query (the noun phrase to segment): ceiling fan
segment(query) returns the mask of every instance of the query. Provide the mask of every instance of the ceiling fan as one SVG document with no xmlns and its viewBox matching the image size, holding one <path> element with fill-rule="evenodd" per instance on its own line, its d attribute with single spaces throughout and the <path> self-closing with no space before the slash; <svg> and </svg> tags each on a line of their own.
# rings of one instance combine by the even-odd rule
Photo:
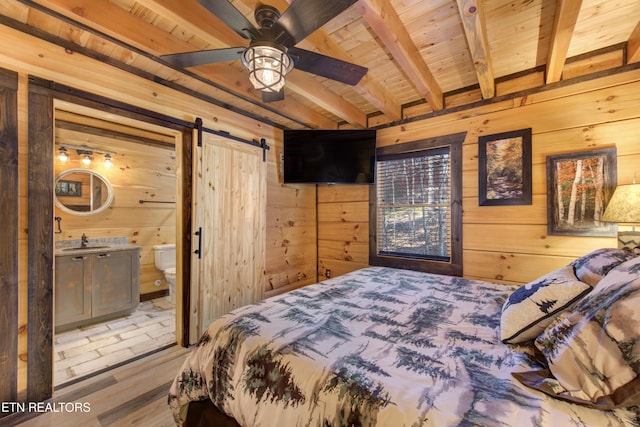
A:
<svg viewBox="0 0 640 427">
<path fill-rule="evenodd" d="M 254 16 L 258 27 L 254 26 L 246 17 L 227 0 L 196 0 L 204 7 L 224 22 L 243 38 L 250 40 L 248 47 L 235 47 L 165 55 L 160 57 L 177 67 L 188 67 L 240 59 L 249 72 L 249 78 L 254 88 L 261 91 L 264 103 L 284 99 L 285 75 L 294 68 L 350 85 L 356 85 L 369 69 L 350 63 L 293 46 L 354 4 L 358 0 L 297 0 L 282 14 L 272 6 L 261 4 L 255 9 Z"/>
</svg>

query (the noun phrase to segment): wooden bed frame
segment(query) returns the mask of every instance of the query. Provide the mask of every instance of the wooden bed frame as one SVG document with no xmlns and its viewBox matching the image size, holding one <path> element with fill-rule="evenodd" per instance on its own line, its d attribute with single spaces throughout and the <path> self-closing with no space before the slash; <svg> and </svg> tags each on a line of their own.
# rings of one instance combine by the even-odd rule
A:
<svg viewBox="0 0 640 427">
<path fill-rule="evenodd" d="M 189 403 L 187 415 L 185 422 L 185 427 L 209 427 L 213 426 L 218 427 L 240 427 L 236 421 L 218 409 L 210 399 L 200 401 L 194 401 Z"/>
</svg>

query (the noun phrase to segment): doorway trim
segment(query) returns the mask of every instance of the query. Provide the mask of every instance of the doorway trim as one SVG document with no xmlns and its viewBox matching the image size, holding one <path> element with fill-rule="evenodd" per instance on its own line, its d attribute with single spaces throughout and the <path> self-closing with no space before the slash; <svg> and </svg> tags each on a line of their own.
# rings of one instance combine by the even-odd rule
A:
<svg viewBox="0 0 640 427">
<path fill-rule="evenodd" d="M 2 332 L 3 344 L 0 350 L 0 376 L 3 380 L 0 386 L 0 401 L 16 401 L 18 396 L 17 390 L 18 372 L 19 288 L 18 282 L 19 268 L 17 256 L 19 249 L 18 225 L 19 221 L 19 209 L 18 190 L 19 186 L 18 151 L 18 73 L 0 67 L 0 180 L 2 184 L 0 191 L 0 214 L 3 219 L 0 229 L 0 233 L 3 237 L 3 244 L 0 250 L 0 290 L 2 297 L 0 304 L 0 328 Z"/>
<path fill-rule="evenodd" d="M 182 263 L 181 328 L 175 332 L 180 335 L 179 342 L 187 344 L 189 328 L 191 266 L 192 182 L 193 124 L 152 111 L 29 75 L 28 96 L 28 231 L 28 302 L 27 365 L 27 401 L 43 401 L 53 396 L 53 279 L 54 248 L 53 243 L 53 151 L 51 147 L 54 136 L 54 100 L 61 100 L 176 130 L 180 133 L 182 138 L 179 191 L 180 224 L 177 236 L 182 241 L 182 250 L 179 256 Z"/>
</svg>

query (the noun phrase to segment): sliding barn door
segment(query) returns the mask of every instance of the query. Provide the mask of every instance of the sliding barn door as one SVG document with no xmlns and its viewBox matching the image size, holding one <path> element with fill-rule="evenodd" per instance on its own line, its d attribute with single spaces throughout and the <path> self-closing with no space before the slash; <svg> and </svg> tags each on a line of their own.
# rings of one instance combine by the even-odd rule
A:
<svg viewBox="0 0 640 427">
<path fill-rule="evenodd" d="M 262 299 L 264 288 L 266 221 L 266 164 L 263 160 L 263 150 L 251 145 L 204 133 L 202 147 L 196 147 L 194 178 L 194 219 L 192 285 L 190 342 L 194 344 L 212 321 L 233 309 Z"/>
</svg>

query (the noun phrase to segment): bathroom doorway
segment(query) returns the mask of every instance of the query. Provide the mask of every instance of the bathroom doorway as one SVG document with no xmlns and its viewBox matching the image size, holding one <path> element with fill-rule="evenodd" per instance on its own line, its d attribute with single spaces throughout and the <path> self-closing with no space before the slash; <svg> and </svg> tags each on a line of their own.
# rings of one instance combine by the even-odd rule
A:
<svg viewBox="0 0 640 427">
<path fill-rule="evenodd" d="M 181 134 L 173 129 L 112 114 L 84 106 L 56 100 L 54 104 L 54 137 L 53 151 L 54 189 L 54 292 L 53 385 L 59 387 L 138 358 L 176 343 L 176 273 L 177 259 L 175 245 L 178 240 L 178 222 L 176 205 L 179 198 L 180 179 L 177 149 Z M 109 281 L 116 273 L 120 275 L 113 289 L 109 289 Z M 158 251 L 159 247 L 172 247 L 173 251 Z M 133 251 L 130 257 L 120 257 L 127 251 Z M 159 252 L 163 252 L 161 264 L 157 263 Z M 130 289 L 120 285 L 131 280 Z M 110 267 L 108 261 L 120 256 Z M 92 185 L 96 179 L 102 183 Z"/>
</svg>

